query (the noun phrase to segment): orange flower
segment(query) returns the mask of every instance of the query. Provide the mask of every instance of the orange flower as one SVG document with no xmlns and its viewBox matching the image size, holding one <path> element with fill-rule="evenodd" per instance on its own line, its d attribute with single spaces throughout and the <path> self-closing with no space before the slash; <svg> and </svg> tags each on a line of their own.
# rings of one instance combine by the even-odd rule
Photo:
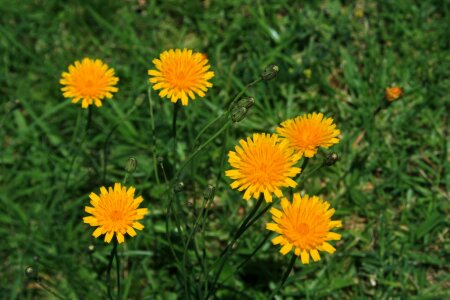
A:
<svg viewBox="0 0 450 300">
<path fill-rule="evenodd" d="M 214 76 L 214 72 L 208 71 L 210 67 L 207 56 L 201 53 L 195 53 L 191 50 L 171 49 L 160 54 L 160 58 L 152 60 L 157 70 L 148 70 L 148 74 L 152 77 L 148 81 L 153 84 L 153 90 L 161 90 L 159 96 L 168 98 L 175 104 L 180 98 L 183 106 L 188 105 L 189 99 L 195 100 L 195 94 L 204 97 L 207 90 L 213 85 L 208 81 Z"/>
<path fill-rule="evenodd" d="M 60 83 L 65 86 L 61 89 L 64 97 L 72 99 L 72 103 L 76 103 L 81 100 L 82 108 L 86 108 L 90 105 L 94 104 L 98 107 L 102 106 L 102 100 L 105 98 L 112 98 L 113 94 L 119 90 L 115 86 L 119 80 L 118 77 L 114 77 L 114 69 L 110 68 L 99 59 L 93 60 L 89 58 L 84 58 L 81 62 L 77 61 L 72 65 L 69 66 L 68 72 L 63 72 Z"/>
<path fill-rule="evenodd" d="M 127 234 L 133 237 L 137 234 L 134 229 L 141 230 L 145 227 L 137 221 L 143 219 L 148 212 L 148 208 L 138 208 L 143 199 L 141 196 L 134 198 L 135 187 L 128 188 L 122 187 L 120 183 L 115 183 L 114 188 L 109 187 L 108 191 L 104 186 L 100 188 L 100 194 L 91 193 L 89 196 L 92 207 L 86 205 L 85 211 L 92 215 L 83 218 L 83 222 L 97 228 L 92 234 L 96 238 L 105 233 L 105 242 L 109 243 L 115 233 L 118 243 L 124 243 L 124 235 Z"/>
<path fill-rule="evenodd" d="M 228 155 L 230 164 L 234 169 L 228 170 L 224 174 L 235 181 L 230 185 L 234 189 L 239 188 L 239 192 L 245 190 L 243 197 L 247 201 L 252 197 L 257 199 L 262 192 L 267 203 L 272 201 L 272 193 L 278 197 L 282 196 L 281 187 L 294 187 L 298 184 L 291 178 L 301 172 L 300 168 L 294 166 L 302 156 L 294 152 L 288 145 L 287 141 L 280 142 L 276 134 L 263 134 L 253 134 L 253 138 L 247 137 L 247 141 L 242 139 L 239 141 L 240 145 L 235 147 L 235 151 L 230 151 Z"/>
<path fill-rule="evenodd" d="M 396 86 L 394 87 L 386 88 L 385 92 L 385 96 L 388 101 L 391 102 L 397 100 L 403 95 L 404 91 L 401 87 Z"/>
<path fill-rule="evenodd" d="M 280 127 L 276 128 L 276 130 L 282 138 L 284 138 L 289 141 L 290 146 L 294 148 L 299 153 L 307 157 L 312 157 L 317 153 L 318 147 L 328 148 L 333 145 L 339 142 L 338 136 L 340 132 L 333 123 L 333 118 L 324 118 L 323 113 L 313 113 L 310 114 L 299 116 L 293 119 L 289 119 L 281 123 Z"/>
<path fill-rule="evenodd" d="M 335 210 L 329 208 L 331 204 L 320 199 L 316 196 L 309 197 L 308 195 L 301 197 L 299 193 L 295 193 L 293 199 L 292 203 L 285 198 L 281 199 L 282 211 L 275 208 L 270 209 L 274 223 L 267 223 L 266 229 L 276 232 L 281 235 L 274 238 L 271 242 L 275 245 L 279 244 L 282 246 L 280 253 L 285 255 L 293 249 L 295 254 L 300 257 L 303 264 L 308 264 L 310 255 L 315 262 L 321 259 L 318 250 L 333 253 L 335 249 L 328 241 L 341 239 L 341 235 L 330 230 L 335 228 L 343 226 L 340 220 L 330 220 Z"/>
</svg>

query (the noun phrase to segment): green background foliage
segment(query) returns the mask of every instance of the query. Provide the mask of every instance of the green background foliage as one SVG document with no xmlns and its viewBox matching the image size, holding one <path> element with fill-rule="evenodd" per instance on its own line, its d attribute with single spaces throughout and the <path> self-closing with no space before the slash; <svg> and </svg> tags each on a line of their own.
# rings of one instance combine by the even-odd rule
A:
<svg viewBox="0 0 450 300">
<path fill-rule="evenodd" d="M 338 218 L 343 220 L 343 239 L 335 244 L 338 251 L 332 255 L 323 254 L 320 262 L 304 266 L 298 263 L 282 291 L 282 299 L 317 298 L 342 299 L 442 299 L 450 296 L 448 218 L 449 206 L 448 119 L 449 103 L 449 4 L 445 1 L 324 1 L 313 3 L 297 1 L 0 1 L 0 90 L 1 102 L 0 131 L 0 299 L 44 299 L 53 297 L 24 276 L 25 266 L 33 266 L 48 286 L 70 299 L 102 299 L 105 294 L 104 273 L 111 246 L 91 237 L 92 228 L 81 222 L 90 192 L 123 179 L 128 156 L 137 157 L 138 169 L 128 180 L 146 200 L 142 203 L 152 211 L 144 220 L 145 230 L 119 247 L 123 269 L 123 297 L 130 299 L 183 299 L 180 274 L 169 250 L 165 232 L 166 185 L 158 164 L 162 160 L 168 179 L 191 151 L 196 134 L 211 120 L 226 111 L 226 103 L 270 63 L 280 65 L 280 75 L 273 81 L 260 83 L 246 93 L 257 100 L 246 119 L 232 127 L 225 149 L 230 150 L 241 139 L 254 132 L 272 132 L 281 121 L 305 113 L 319 111 L 334 119 L 342 134 L 342 141 L 331 149 L 340 153 L 341 159 L 334 167 L 322 169 L 306 180 L 296 191 L 317 195 L 331 202 Z M 227 243 L 230 234 L 253 202 L 246 203 L 238 192 L 230 190 L 228 178 L 216 179 L 229 165 L 220 166 L 222 139 L 216 139 L 183 173 L 184 191 L 177 196 L 177 204 L 191 224 L 208 183 L 218 185 L 204 233 L 206 258 L 213 261 Z M 172 104 L 149 89 L 147 70 L 153 68 L 152 60 L 163 50 L 186 47 L 206 53 L 216 75 L 212 81 L 214 85 L 203 99 L 190 102 L 178 115 L 178 143 L 175 156 L 171 138 Z M 265 236 L 266 214 L 239 242 L 221 277 L 222 282 L 216 295 L 220 299 L 265 299 L 275 287 L 290 258 L 277 254 L 279 248 L 266 242 L 258 254 L 229 280 L 223 281 Z M 99 58 L 117 71 L 119 92 L 101 108 L 93 108 L 91 123 L 84 139 L 88 112 L 61 96 L 59 78 L 71 63 L 84 57 Z M 373 118 L 373 111 L 383 102 L 384 88 L 395 83 L 405 89 L 405 96 Z M 91 244 L 95 246 L 92 266 L 88 249 Z M 189 256 L 194 274 L 198 268 L 193 256 Z M 310 165 L 320 164 L 320 154 Z M 174 244 L 184 232 L 174 234 Z M 213 127 L 202 140 L 216 131 Z"/>
</svg>

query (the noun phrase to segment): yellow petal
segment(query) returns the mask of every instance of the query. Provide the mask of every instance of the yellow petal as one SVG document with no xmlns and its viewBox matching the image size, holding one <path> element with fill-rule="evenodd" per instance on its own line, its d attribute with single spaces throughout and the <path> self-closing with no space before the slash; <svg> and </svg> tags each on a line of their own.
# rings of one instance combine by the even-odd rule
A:
<svg viewBox="0 0 450 300">
<path fill-rule="evenodd" d="M 341 235 L 337 233 L 333 232 L 328 232 L 327 237 L 326 235 L 327 240 L 339 240 L 341 239 Z"/>
<path fill-rule="evenodd" d="M 127 227 L 127 233 L 132 237 L 134 237 L 136 235 L 136 231 L 131 227 L 129 227 L 131 226 Z"/>
<path fill-rule="evenodd" d="M 279 210 L 273 207 L 270 209 L 270 213 L 276 217 L 279 218 L 282 216 L 282 212 Z"/>
<path fill-rule="evenodd" d="M 271 241 L 273 245 L 282 244 L 285 240 L 285 238 L 281 235 L 279 236 L 278 236 L 271 240 Z"/>
<path fill-rule="evenodd" d="M 280 253 L 284 255 L 285 255 L 289 252 L 290 252 L 293 247 L 293 245 L 289 243 L 286 244 L 281 248 Z"/>
<path fill-rule="evenodd" d="M 310 249 L 310 252 L 312 259 L 316 262 L 320 260 L 320 256 L 319 253 L 316 249 L 312 249 L 311 251 Z"/>
<path fill-rule="evenodd" d="M 92 235 L 96 238 L 100 236 L 102 233 L 102 228 L 100 227 L 98 227 L 93 233 Z"/>
<path fill-rule="evenodd" d="M 112 231 L 108 232 L 107 232 L 104 239 L 105 242 L 110 243 L 112 238 L 114 234 L 114 232 Z"/>
<path fill-rule="evenodd" d="M 324 242 L 321 246 L 322 249 L 327 252 L 331 254 L 335 252 L 336 249 L 333 246 L 326 242 Z"/>
<path fill-rule="evenodd" d="M 305 250 L 304 249 L 301 253 L 301 260 L 303 264 L 309 264 L 309 255 L 307 251 Z"/>
<path fill-rule="evenodd" d="M 116 236 L 117 240 L 119 244 L 123 243 L 124 241 L 124 237 L 122 233 L 118 232 L 117 231 Z"/>
<path fill-rule="evenodd" d="M 142 230 L 144 227 L 143 225 L 138 222 L 133 222 L 132 227 L 133 227 L 138 230 Z"/>
</svg>

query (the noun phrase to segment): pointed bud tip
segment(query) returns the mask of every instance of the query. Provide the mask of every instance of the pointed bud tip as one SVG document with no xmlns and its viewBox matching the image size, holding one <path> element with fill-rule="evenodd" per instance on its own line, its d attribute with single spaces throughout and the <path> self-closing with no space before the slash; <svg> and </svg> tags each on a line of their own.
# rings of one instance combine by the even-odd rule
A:
<svg viewBox="0 0 450 300">
<path fill-rule="evenodd" d="M 32 279 L 37 279 L 37 274 L 35 270 L 32 266 L 27 266 L 25 269 L 25 274 L 27 278 Z"/>
<path fill-rule="evenodd" d="M 255 99 L 252 97 L 246 97 L 241 99 L 236 103 L 236 107 L 243 107 L 247 109 L 251 108 L 254 104 L 255 103 Z"/>
<path fill-rule="evenodd" d="M 179 192 L 183 191 L 184 187 L 184 183 L 181 181 L 180 181 L 176 183 L 173 188 L 174 192 Z"/>
<path fill-rule="evenodd" d="M 209 200 L 213 198 L 215 194 L 215 186 L 214 186 L 210 184 L 209 184 L 205 190 L 203 194 L 203 195 L 205 199 L 205 200 Z"/>
<path fill-rule="evenodd" d="M 262 72 L 261 77 L 263 80 L 268 81 L 274 79 L 277 75 L 279 71 L 279 67 L 277 65 L 273 64 L 271 65 L 270 65 Z"/>
<path fill-rule="evenodd" d="M 93 244 L 89 244 L 91 245 L 88 245 L 87 249 L 90 254 L 91 252 L 91 254 L 95 252 L 95 246 Z"/>
<path fill-rule="evenodd" d="M 327 154 L 326 158 L 324 160 L 324 165 L 328 166 L 332 166 L 333 165 L 338 161 L 340 160 L 340 159 L 339 155 L 335 152 L 330 152 L 332 153 Z"/>
</svg>

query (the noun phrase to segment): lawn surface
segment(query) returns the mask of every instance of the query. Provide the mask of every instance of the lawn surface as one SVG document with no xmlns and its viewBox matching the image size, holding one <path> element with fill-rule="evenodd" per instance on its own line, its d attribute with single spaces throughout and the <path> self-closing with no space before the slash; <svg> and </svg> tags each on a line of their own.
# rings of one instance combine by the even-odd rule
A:
<svg viewBox="0 0 450 300">
<path fill-rule="evenodd" d="M 244 120 L 232 126 L 225 141 L 222 135 L 200 153 L 182 175 L 184 190 L 176 195 L 176 203 L 191 228 L 207 184 L 216 185 L 216 196 L 205 228 L 200 237 L 206 260 L 210 265 L 227 243 L 230 234 L 254 202 L 246 203 L 241 194 L 229 187 L 230 180 L 222 175 L 229 166 L 227 161 L 221 168 L 222 149 L 230 150 L 243 138 L 255 132 L 274 132 L 280 121 L 317 110 L 334 119 L 341 132 L 341 143 L 329 149 L 338 152 L 342 159 L 334 166 L 321 169 L 302 183 L 295 191 L 319 196 L 329 201 L 336 210 L 336 218 L 343 219 L 342 240 L 334 244 L 338 250 L 332 255 L 323 254 L 321 261 L 304 266 L 298 261 L 278 299 L 442 299 L 450 297 L 449 256 L 449 179 L 448 139 L 450 100 L 449 4 L 445 1 L 323 1 L 314 5 L 295 1 L 88 1 L 2 1 L 0 5 L 0 247 L 0 299 L 54 299 L 52 295 L 24 275 L 25 268 L 32 265 L 48 288 L 69 299 L 102 299 L 106 297 L 104 275 L 111 246 L 91 237 L 92 228 L 82 222 L 89 193 L 122 180 L 128 157 L 136 157 L 139 167 L 127 180 L 145 200 L 142 204 L 152 212 L 143 222 L 146 229 L 119 247 L 122 264 L 122 299 L 186 299 L 183 278 L 169 249 L 165 231 L 167 197 L 161 163 L 169 180 L 192 150 L 195 137 L 204 126 L 227 109 L 226 104 L 248 83 L 256 79 L 268 64 L 277 64 L 281 71 L 276 79 L 255 85 L 245 94 L 257 100 Z M 206 53 L 215 76 L 206 97 L 181 108 L 177 120 L 177 147 L 174 153 L 172 137 L 172 104 L 149 88 L 147 70 L 153 68 L 152 59 L 165 49 L 186 47 Z M 217 299 L 266 299 L 279 282 L 290 257 L 278 254 L 279 247 L 266 241 L 256 256 L 230 278 L 236 268 L 266 236 L 267 214 L 242 237 L 224 269 L 216 295 Z M 89 125 L 88 111 L 63 98 L 58 79 L 70 64 L 85 57 L 100 58 L 117 72 L 119 92 L 101 108 L 92 107 Z M 404 97 L 373 117 L 373 113 L 383 101 L 385 87 L 399 85 L 405 89 Z M 192 295 L 202 272 L 191 250 L 188 257 Z M 180 255 L 180 232 L 171 232 L 176 252 Z M 310 170 L 321 163 L 321 153 L 307 165 Z M 201 143 L 218 130 L 217 125 L 204 133 Z"/>
</svg>

